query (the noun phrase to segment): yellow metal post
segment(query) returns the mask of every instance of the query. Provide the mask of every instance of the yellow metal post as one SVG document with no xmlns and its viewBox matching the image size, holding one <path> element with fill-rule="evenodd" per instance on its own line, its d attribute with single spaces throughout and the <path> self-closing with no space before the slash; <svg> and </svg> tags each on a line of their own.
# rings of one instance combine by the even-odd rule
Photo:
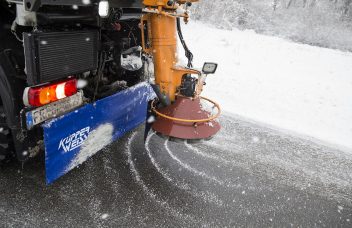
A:
<svg viewBox="0 0 352 228">
<path fill-rule="evenodd" d="M 147 6 L 153 6 L 152 10 L 159 10 L 154 13 L 150 13 L 141 20 L 148 20 L 149 33 L 150 37 L 149 38 L 151 42 L 151 47 L 148 51 L 152 54 L 154 59 L 155 77 L 156 84 L 159 85 L 161 92 L 169 97 L 170 101 L 174 101 L 178 88 L 181 84 L 182 76 L 186 74 L 200 74 L 199 71 L 176 66 L 178 61 L 177 54 L 177 43 L 176 22 L 175 9 L 178 7 L 172 6 L 167 6 L 167 0 L 145 0 L 144 3 Z M 145 34 L 142 34 L 143 38 Z"/>
</svg>

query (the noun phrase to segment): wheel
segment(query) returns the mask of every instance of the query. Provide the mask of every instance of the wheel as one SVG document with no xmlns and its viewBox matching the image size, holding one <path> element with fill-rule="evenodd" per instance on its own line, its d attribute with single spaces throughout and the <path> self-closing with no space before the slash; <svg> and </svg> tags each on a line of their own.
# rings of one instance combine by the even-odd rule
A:
<svg viewBox="0 0 352 228">
<path fill-rule="evenodd" d="M 6 121 L 6 114 L 5 114 L 3 106 L 0 105 L 0 163 L 8 161 L 13 157 L 13 145 L 11 131 L 8 127 Z"/>
</svg>

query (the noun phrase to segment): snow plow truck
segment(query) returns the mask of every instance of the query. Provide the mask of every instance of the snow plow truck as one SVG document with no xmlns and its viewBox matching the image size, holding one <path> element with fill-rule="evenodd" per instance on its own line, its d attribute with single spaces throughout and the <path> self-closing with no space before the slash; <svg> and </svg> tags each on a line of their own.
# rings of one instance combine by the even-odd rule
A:
<svg viewBox="0 0 352 228">
<path fill-rule="evenodd" d="M 110 143 L 142 124 L 146 124 L 146 135 L 150 129 L 161 135 L 186 140 L 197 140 L 210 138 L 219 131 L 220 126 L 216 119 L 220 113 L 219 104 L 201 96 L 207 75 L 215 73 L 218 64 L 206 62 L 202 69 L 193 68 L 192 61 L 193 56 L 183 38 L 181 27 L 182 21 L 187 22 L 189 18 L 189 8 L 198 0 L 0 0 L 0 162 L 16 159 L 22 162 L 45 152 L 46 181 L 48 185 L 79 165 Z M 183 46 L 188 62 L 186 67 L 178 64 L 177 47 L 178 43 Z M 211 110 L 204 108 L 206 102 Z"/>
</svg>

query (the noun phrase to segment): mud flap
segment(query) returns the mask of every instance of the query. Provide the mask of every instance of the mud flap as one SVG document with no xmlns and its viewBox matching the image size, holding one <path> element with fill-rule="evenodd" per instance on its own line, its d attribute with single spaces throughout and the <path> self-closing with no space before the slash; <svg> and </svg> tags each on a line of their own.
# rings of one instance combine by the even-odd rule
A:
<svg viewBox="0 0 352 228">
<path fill-rule="evenodd" d="M 47 122 L 42 125 L 44 130 L 46 173 L 46 181 L 49 185 L 60 177 L 81 164 L 100 150 L 129 131 L 135 128 L 144 122 L 146 118 L 148 102 L 155 97 L 153 90 L 149 84 L 145 83 L 140 84 L 118 93 L 98 101 L 93 104 L 88 104 L 82 107 L 77 110 Z"/>
</svg>

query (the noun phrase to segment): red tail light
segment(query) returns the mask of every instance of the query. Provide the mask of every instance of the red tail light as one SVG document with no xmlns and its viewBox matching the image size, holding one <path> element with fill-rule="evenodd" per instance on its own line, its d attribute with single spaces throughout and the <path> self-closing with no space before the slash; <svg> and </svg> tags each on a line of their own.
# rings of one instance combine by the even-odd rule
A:
<svg viewBox="0 0 352 228">
<path fill-rule="evenodd" d="M 46 85 L 38 87 L 32 87 L 34 88 L 28 87 L 26 88 L 24 94 L 23 98 L 25 106 L 39 107 L 59 100 L 73 95 L 77 93 L 76 79 L 71 79 L 69 80 L 53 84 Z"/>
</svg>

